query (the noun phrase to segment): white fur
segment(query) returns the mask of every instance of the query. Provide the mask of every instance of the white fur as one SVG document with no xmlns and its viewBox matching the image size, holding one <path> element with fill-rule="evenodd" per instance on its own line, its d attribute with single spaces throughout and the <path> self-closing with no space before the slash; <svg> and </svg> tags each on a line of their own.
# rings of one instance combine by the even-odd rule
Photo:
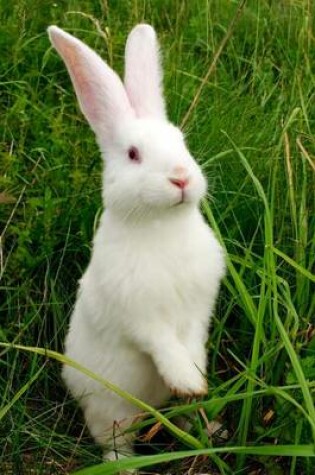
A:
<svg viewBox="0 0 315 475">
<path fill-rule="evenodd" d="M 103 196 L 106 207 L 95 235 L 91 260 L 82 279 L 66 342 L 66 354 L 83 365 L 153 406 L 160 406 L 166 402 L 172 392 L 185 395 L 201 395 L 207 393 L 206 371 L 207 357 L 205 347 L 208 336 L 209 319 L 213 311 L 221 279 L 224 273 L 224 258 L 221 248 L 198 209 L 199 201 L 206 191 L 206 182 L 197 164 L 188 152 L 181 132 L 161 116 L 163 98 L 161 92 L 156 37 L 151 27 L 139 25 L 131 32 L 126 53 L 128 84 L 133 84 L 138 75 L 135 48 L 139 46 L 139 34 L 142 42 L 148 41 L 145 52 L 140 53 L 140 66 L 144 56 L 150 59 L 155 76 L 151 97 L 160 98 L 157 114 L 139 114 L 139 110 L 146 110 L 150 93 L 145 95 L 142 109 L 140 90 L 137 91 L 137 112 L 126 100 L 126 94 L 119 79 L 97 55 L 80 42 L 56 27 L 49 29 L 51 39 L 63 58 L 70 72 L 83 111 L 96 133 L 106 164 Z M 62 372 L 65 382 L 83 409 L 88 426 L 94 438 L 108 450 L 118 449 L 130 453 L 133 436 L 124 432 L 138 414 L 136 408 L 75 369 L 65 366 Z M 132 145 L 140 151 L 141 164 L 128 159 L 128 150 Z M 176 178 L 185 179 L 189 182 L 183 193 L 169 180 Z M 97 114 L 92 113 L 95 107 L 102 111 Z M 144 77 L 146 91 L 150 85 Z M 113 459 L 115 452 L 110 452 L 108 457 Z"/>
<path fill-rule="evenodd" d="M 138 117 L 154 117 L 166 120 L 166 113 L 164 99 L 161 91 L 162 83 L 162 74 L 159 57 L 159 49 L 154 29 L 150 25 L 139 25 L 131 31 L 126 44 L 126 58 L 124 83 L 130 102 Z"/>
</svg>

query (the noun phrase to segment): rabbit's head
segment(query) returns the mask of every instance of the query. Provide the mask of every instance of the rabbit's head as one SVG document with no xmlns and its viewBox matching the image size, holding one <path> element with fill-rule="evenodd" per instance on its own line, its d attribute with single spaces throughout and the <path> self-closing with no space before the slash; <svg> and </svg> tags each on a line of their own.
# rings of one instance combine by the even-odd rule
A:
<svg viewBox="0 0 315 475">
<path fill-rule="evenodd" d="M 199 167 L 188 151 L 181 131 L 169 122 L 167 118 L 161 84 L 162 76 L 159 58 L 159 50 L 155 32 L 149 25 L 140 24 L 131 31 L 126 44 L 125 71 L 124 84 L 113 70 L 92 50 L 79 40 L 55 26 L 51 26 L 48 30 L 51 41 L 65 62 L 74 86 L 80 106 L 95 133 L 106 163 L 105 176 L 104 199 L 107 207 L 126 216 L 130 216 L 137 212 L 148 215 L 197 205 L 206 191 L 206 182 Z"/>
</svg>

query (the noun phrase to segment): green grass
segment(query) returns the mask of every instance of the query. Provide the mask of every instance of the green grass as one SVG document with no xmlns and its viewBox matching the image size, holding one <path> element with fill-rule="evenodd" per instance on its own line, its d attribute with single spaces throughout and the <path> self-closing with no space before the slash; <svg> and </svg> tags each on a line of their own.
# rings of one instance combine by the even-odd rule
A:
<svg viewBox="0 0 315 475">
<path fill-rule="evenodd" d="M 63 341 L 77 288 L 77 282 L 88 262 L 91 241 L 101 209 L 101 162 L 93 135 L 79 111 L 65 67 L 51 47 L 45 29 L 55 23 L 89 43 L 121 73 L 126 35 L 135 23 L 145 20 L 156 27 L 162 44 L 165 70 L 165 86 L 170 118 L 178 124 L 184 121 L 188 144 L 208 176 L 211 198 L 203 203 L 203 213 L 227 250 L 228 273 L 223 284 L 209 340 L 209 395 L 201 401 L 172 401 L 160 413 L 136 401 L 149 418 L 135 427 L 145 433 L 158 421 L 172 434 L 151 445 L 153 455 L 142 455 L 124 462 L 129 467 L 154 467 L 155 473 L 188 473 L 239 474 L 256 473 L 313 475 L 315 470 L 315 192 L 315 72 L 315 7 L 310 0 L 248 0 L 209 77 L 209 69 L 239 4 L 231 0 L 56 1 L 0 0 L 0 171 L 0 473 L 70 474 L 117 473 L 116 464 L 101 465 L 101 453 L 86 431 L 81 413 L 66 393 L 59 374 Z M 190 433 L 178 429 L 171 421 L 180 414 L 190 419 Z M 218 431 L 211 434 L 211 420 L 222 424 Z M 198 101 L 186 116 L 196 96 Z"/>
</svg>

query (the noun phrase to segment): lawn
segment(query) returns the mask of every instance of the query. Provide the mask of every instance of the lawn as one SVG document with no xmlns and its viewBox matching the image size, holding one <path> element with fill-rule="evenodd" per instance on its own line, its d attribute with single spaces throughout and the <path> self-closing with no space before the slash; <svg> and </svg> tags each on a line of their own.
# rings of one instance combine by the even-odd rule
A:
<svg viewBox="0 0 315 475">
<path fill-rule="evenodd" d="M 219 474 L 313 475 L 315 471 L 315 124 L 315 6 L 311 0 L 182 0 L 58 0 L 0 0 L 0 292 L 0 474 L 117 474 L 115 463 L 101 465 L 101 452 L 85 429 L 82 414 L 66 392 L 60 377 L 63 342 L 76 293 L 77 283 L 89 260 L 91 242 L 101 211 L 101 161 L 94 137 L 79 110 L 65 66 L 50 45 L 45 29 L 55 23 L 93 47 L 122 74 L 124 45 L 128 31 L 138 22 L 148 22 L 156 28 L 162 47 L 168 110 L 171 120 L 183 127 L 191 151 L 201 165 L 209 182 L 209 198 L 202 203 L 203 214 L 227 250 L 228 273 L 223 283 L 209 339 L 208 396 L 199 401 L 173 400 L 160 413 L 147 407 L 148 420 L 140 424 L 139 456 L 125 464 L 160 473 L 176 475 Z M 181 413 L 190 422 L 185 431 L 177 429 L 171 421 Z"/>
</svg>

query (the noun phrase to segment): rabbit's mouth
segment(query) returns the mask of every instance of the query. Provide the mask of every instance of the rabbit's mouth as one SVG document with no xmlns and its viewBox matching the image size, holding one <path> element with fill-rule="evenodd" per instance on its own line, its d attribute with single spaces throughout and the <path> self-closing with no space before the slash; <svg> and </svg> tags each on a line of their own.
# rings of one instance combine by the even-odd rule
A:
<svg viewBox="0 0 315 475">
<path fill-rule="evenodd" d="M 187 196 L 184 190 L 181 190 L 181 195 L 180 200 L 176 202 L 173 206 L 179 206 L 187 202 L 186 196 L 187 198 Z"/>
</svg>

